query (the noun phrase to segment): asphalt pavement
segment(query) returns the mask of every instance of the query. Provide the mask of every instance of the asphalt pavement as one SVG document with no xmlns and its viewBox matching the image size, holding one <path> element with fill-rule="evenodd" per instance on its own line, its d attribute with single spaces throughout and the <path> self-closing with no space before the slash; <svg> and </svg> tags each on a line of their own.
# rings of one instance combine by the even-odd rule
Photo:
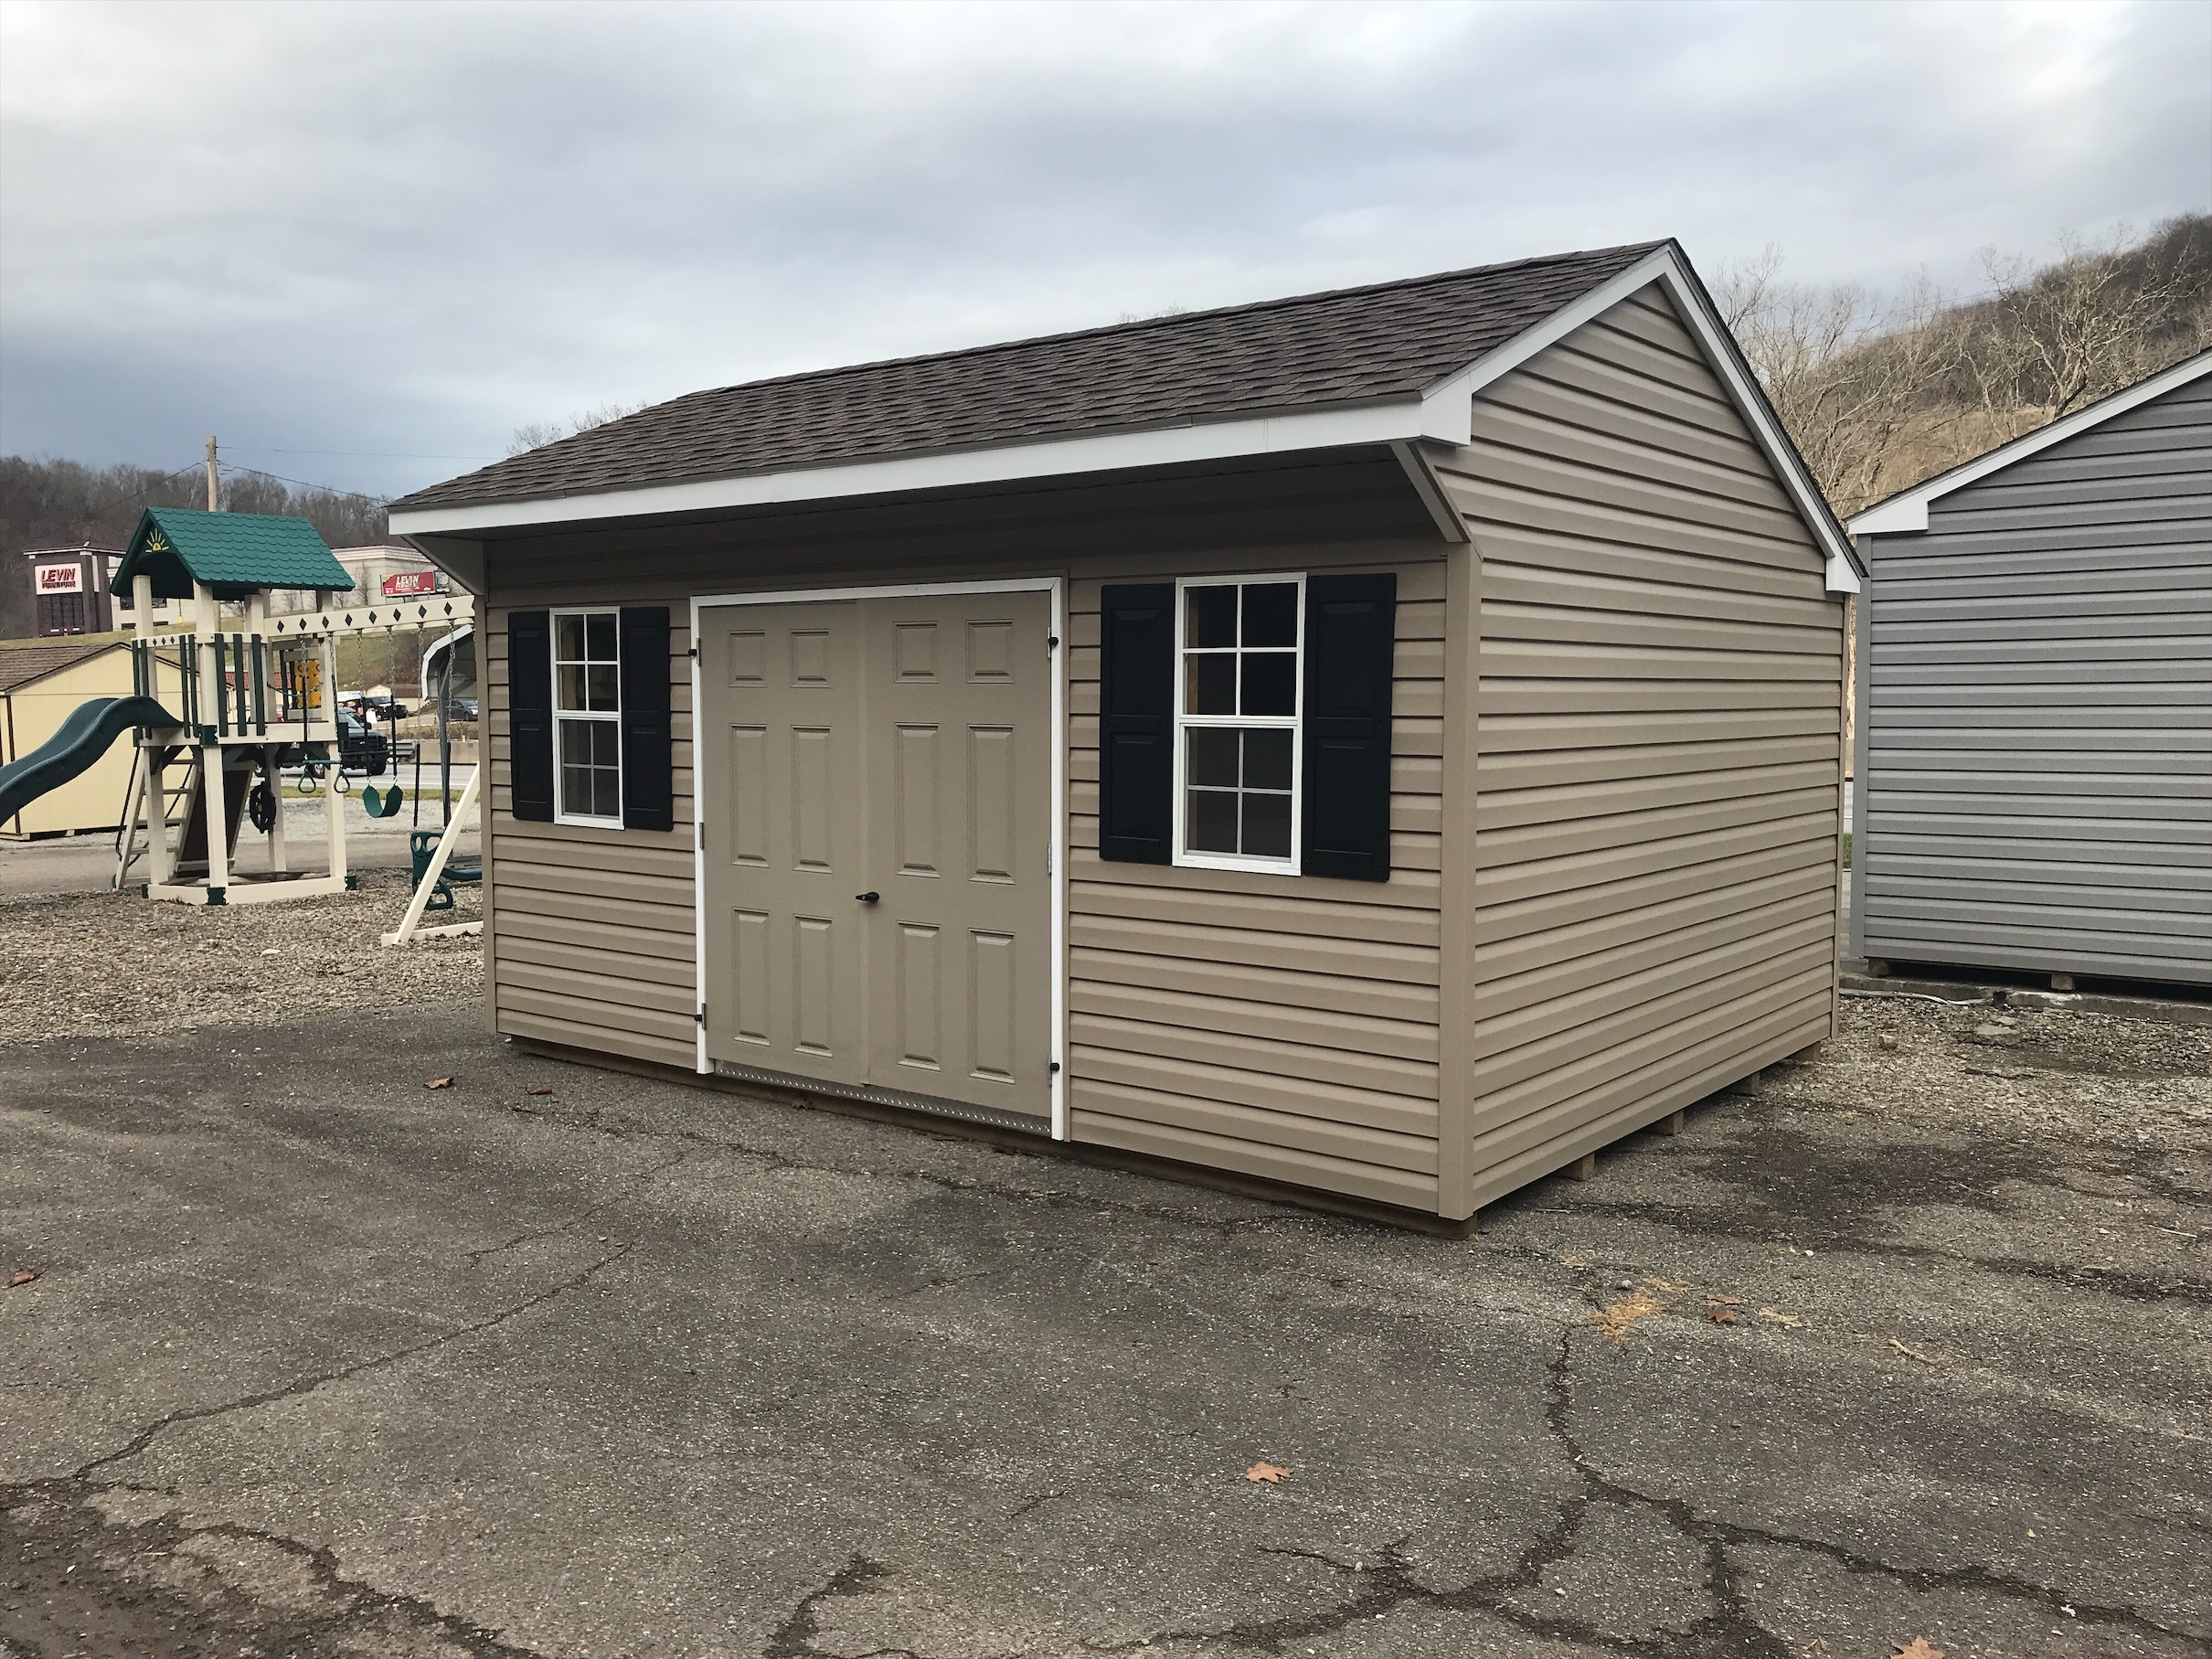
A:
<svg viewBox="0 0 2212 1659">
<path fill-rule="evenodd" d="M 0 1272 L 37 1275 L 0 1292 L 0 1653 L 1176 1654 L 1886 1655 L 1919 1638 L 1951 1654 L 2202 1654 L 2211 1651 L 2212 1036 L 2098 1017 L 1859 1001 L 1826 1054 L 1604 1154 L 1592 1182 L 1544 1181 L 1486 1214 L 1481 1237 L 1452 1242 L 949 1137 L 535 1058 L 486 1035 L 474 1002 L 14 1047 L 0 1069 Z"/>
</svg>

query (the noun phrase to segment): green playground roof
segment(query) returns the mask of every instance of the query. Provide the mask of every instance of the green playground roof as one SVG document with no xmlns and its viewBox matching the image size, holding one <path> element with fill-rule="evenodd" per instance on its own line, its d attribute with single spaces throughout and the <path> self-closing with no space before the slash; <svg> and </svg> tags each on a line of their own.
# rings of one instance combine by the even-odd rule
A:
<svg viewBox="0 0 2212 1659">
<path fill-rule="evenodd" d="M 356 584 L 308 520 L 292 516 L 150 507 L 144 510 L 111 583 L 111 591 L 128 595 L 137 574 L 150 576 L 155 599 L 191 599 L 197 583 L 206 583 L 219 600 L 241 600 L 255 591 L 280 589 L 349 590 Z"/>
</svg>

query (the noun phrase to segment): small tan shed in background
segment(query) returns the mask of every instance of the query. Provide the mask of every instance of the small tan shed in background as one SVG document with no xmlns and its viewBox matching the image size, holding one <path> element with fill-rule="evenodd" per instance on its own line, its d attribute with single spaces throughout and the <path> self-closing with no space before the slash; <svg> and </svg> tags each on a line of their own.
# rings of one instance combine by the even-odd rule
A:
<svg viewBox="0 0 2212 1659">
<path fill-rule="evenodd" d="M 132 696 L 134 690 L 128 633 L 0 643 L 0 766 L 15 762 L 43 745 L 80 705 L 94 698 Z M 0 835 L 20 837 L 112 831 L 120 827 L 136 750 L 132 745 L 119 742 L 78 777 L 42 795 L 0 825 Z M 175 707 L 175 664 L 165 662 L 162 695 Z"/>
<path fill-rule="evenodd" d="M 1329 1202 L 1453 1220 L 1831 1034 L 1835 1012 L 1845 596 L 1858 585 L 1851 552 L 1677 247 L 1660 242 L 697 393 L 398 502 L 392 527 L 483 597 L 491 782 L 486 856 L 488 1017 L 495 1031 L 586 1057 L 792 1087 L 1011 1129 Z"/>
</svg>

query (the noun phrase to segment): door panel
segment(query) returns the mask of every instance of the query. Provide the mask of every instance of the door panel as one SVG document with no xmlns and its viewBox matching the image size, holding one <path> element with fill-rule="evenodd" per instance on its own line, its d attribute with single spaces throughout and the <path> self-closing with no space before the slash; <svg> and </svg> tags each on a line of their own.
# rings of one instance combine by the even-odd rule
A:
<svg viewBox="0 0 2212 1659">
<path fill-rule="evenodd" d="M 847 604 L 710 608 L 701 611 L 702 751 L 723 775 L 706 785 L 705 857 L 707 1048 L 708 1057 L 824 1081 L 858 1085 L 867 1079 L 865 909 L 855 896 L 868 886 L 861 764 L 861 625 L 857 606 Z"/>
<path fill-rule="evenodd" d="M 869 677 L 863 706 L 871 792 L 869 818 L 882 901 L 871 921 L 871 1007 L 898 1015 L 871 1021 L 871 1080 L 878 1086 L 1048 1120 L 1050 1079 L 1050 673 L 1048 595 L 1019 593 L 871 599 L 861 601 Z"/>
<path fill-rule="evenodd" d="M 806 1079 L 873 1087 L 1017 1115 L 1047 1127 L 1050 1112 L 1051 696 L 1048 595 L 1028 593 L 875 598 L 833 604 L 707 607 L 701 611 L 702 757 L 723 775 L 704 780 L 708 1057 Z"/>
</svg>

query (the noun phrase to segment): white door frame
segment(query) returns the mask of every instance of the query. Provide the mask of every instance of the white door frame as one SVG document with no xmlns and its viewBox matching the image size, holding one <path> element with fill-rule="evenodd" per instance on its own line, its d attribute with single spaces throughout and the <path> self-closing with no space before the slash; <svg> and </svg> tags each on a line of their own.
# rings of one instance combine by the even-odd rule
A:
<svg viewBox="0 0 2212 1659">
<path fill-rule="evenodd" d="M 706 748 L 703 730 L 701 611 L 708 608 L 1043 590 L 1049 595 L 1050 776 L 1048 859 L 1050 986 L 1050 1028 L 1048 1057 L 1051 1139 L 1069 1139 L 1066 1053 L 1067 1007 L 1066 920 L 1067 916 L 1066 790 L 1067 779 L 1065 580 L 1059 576 L 765 591 L 693 597 L 689 602 L 693 750 L 692 788 L 695 824 L 695 952 L 698 1008 L 696 1068 L 700 1074 L 711 1074 L 704 1017 L 707 1005 L 705 856 L 704 844 Z"/>
</svg>

